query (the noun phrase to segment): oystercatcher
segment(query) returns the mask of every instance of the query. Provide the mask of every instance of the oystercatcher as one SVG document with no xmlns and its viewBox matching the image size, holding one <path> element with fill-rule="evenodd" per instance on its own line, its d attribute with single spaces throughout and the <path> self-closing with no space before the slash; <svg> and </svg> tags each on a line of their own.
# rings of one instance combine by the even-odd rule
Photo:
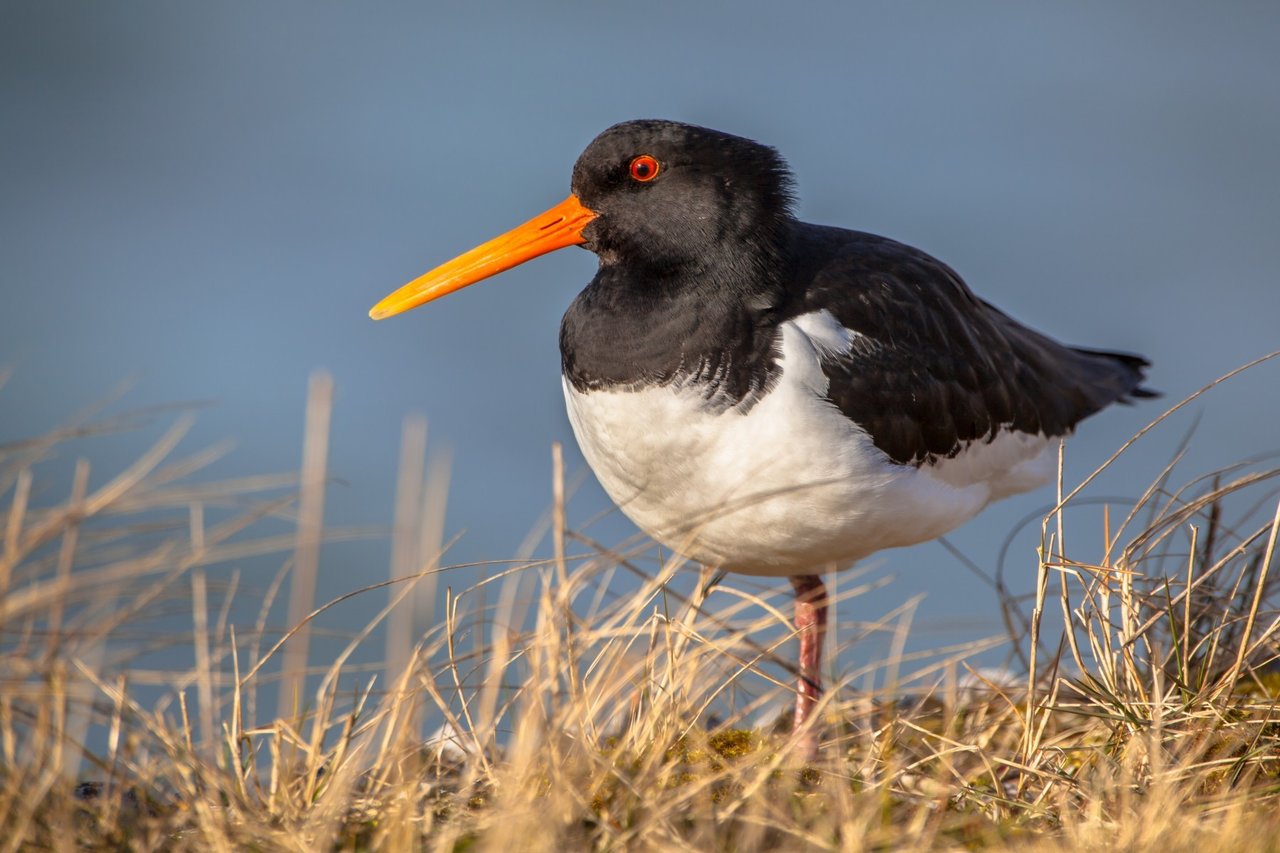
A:
<svg viewBox="0 0 1280 853">
<path fill-rule="evenodd" d="M 598 255 L 599 271 L 564 314 L 560 332 L 563 384 L 571 424 L 584 455 L 608 494 L 641 529 L 679 553 L 709 566 L 748 574 L 789 577 L 796 593 L 795 619 L 800 645 L 795 725 L 807 755 L 817 748 L 809 720 L 821 691 L 819 666 L 828 599 L 819 572 L 886 549 L 934 539 L 970 519 L 991 502 L 1045 484 L 1055 468 L 1051 445 L 1083 419 L 1114 402 L 1154 395 L 1141 385 L 1148 362 L 1136 355 L 1068 347 L 1022 325 L 973 294 L 953 269 L 924 252 L 882 236 L 801 222 L 792 213 L 792 178 L 781 156 L 767 145 L 709 129 L 670 121 L 644 120 L 615 124 L 590 143 L 573 168 L 570 197 L 549 211 L 416 279 L 379 302 L 369 313 L 375 320 L 395 315 L 555 249 L 578 244 Z"/>
</svg>

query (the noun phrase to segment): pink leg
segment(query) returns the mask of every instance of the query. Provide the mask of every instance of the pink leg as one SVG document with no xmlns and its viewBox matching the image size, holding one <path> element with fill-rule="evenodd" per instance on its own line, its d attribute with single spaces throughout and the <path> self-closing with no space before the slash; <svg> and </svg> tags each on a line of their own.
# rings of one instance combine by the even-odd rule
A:
<svg viewBox="0 0 1280 853">
<path fill-rule="evenodd" d="M 796 595 L 795 610 L 795 624 L 799 638 L 799 676 L 793 728 L 793 732 L 800 730 L 811 717 L 817 701 L 822 693 L 820 665 L 827 620 L 827 594 L 821 578 L 815 574 L 790 577 Z M 817 755 L 817 735 L 811 728 L 800 741 L 799 748 L 804 760 L 812 760 Z"/>
</svg>

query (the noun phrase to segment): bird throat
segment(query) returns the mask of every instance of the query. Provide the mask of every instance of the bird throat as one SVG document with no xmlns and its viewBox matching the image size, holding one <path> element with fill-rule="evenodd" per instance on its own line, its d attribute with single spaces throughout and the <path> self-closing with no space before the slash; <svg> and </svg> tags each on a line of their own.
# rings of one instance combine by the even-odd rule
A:
<svg viewBox="0 0 1280 853">
<path fill-rule="evenodd" d="M 769 387 L 777 371 L 778 324 L 789 317 L 779 275 L 762 262 L 725 269 L 717 265 L 685 265 L 677 270 L 640 272 L 629 266 L 604 263 L 592 283 L 572 302 L 562 321 L 560 339 L 563 374 L 576 391 L 609 390 L 635 390 L 671 384 L 700 394 L 712 410 L 751 406 Z"/>
</svg>

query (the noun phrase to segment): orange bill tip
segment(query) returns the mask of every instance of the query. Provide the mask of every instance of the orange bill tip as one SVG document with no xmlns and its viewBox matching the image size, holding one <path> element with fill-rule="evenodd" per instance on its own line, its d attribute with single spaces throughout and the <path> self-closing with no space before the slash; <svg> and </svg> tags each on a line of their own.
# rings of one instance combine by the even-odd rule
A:
<svg viewBox="0 0 1280 853">
<path fill-rule="evenodd" d="M 564 247 L 586 242 L 581 230 L 597 215 L 581 204 L 573 194 L 564 201 L 525 223 L 441 265 L 403 286 L 376 304 L 368 313 L 372 319 L 379 320 L 399 314 L 441 297 L 539 256 Z"/>
</svg>

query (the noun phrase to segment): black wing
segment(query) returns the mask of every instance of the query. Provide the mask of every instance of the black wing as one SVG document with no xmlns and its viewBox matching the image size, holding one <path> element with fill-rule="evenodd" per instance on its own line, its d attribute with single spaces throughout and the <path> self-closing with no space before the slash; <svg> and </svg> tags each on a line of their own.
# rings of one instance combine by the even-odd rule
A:
<svg viewBox="0 0 1280 853">
<path fill-rule="evenodd" d="M 877 447 L 899 464 L 921 464 L 957 454 L 968 442 L 993 439 L 1002 429 L 1057 437 L 1069 433 L 1079 421 L 1114 402 L 1156 395 L 1140 386 L 1149 363 L 1138 355 L 1070 348 L 1028 328 L 976 297 L 952 269 L 921 251 L 876 235 L 804 225 L 809 258 L 821 258 L 809 274 L 804 311 L 828 310 L 842 325 L 860 334 L 850 355 L 825 358 L 823 368 L 830 382 L 828 397 L 842 412 L 867 430 Z"/>
</svg>

